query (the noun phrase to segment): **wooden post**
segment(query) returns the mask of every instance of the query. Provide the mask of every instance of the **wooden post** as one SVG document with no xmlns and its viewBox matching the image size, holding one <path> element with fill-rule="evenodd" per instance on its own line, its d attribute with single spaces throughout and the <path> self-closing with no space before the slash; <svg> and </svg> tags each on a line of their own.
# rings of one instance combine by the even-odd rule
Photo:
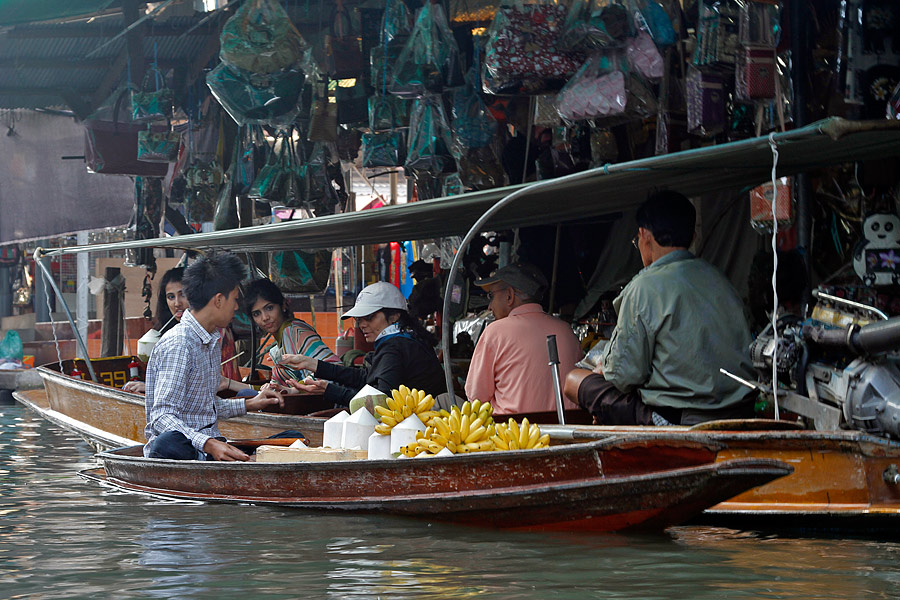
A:
<svg viewBox="0 0 900 600">
<path fill-rule="evenodd" d="M 122 332 L 123 319 L 121 299 L 120 294 L 116 291 L 110 291 L 108 287 L 104 294 L 103 315 L 101 337 L 102 335 L 101 357 L 122 356 L 123 340 Z M 116 267 L 106 267 L 105 278 L 108 285 L 114 281 L 117 277 L 121 277 L 120 269 Z"/>
</svg>

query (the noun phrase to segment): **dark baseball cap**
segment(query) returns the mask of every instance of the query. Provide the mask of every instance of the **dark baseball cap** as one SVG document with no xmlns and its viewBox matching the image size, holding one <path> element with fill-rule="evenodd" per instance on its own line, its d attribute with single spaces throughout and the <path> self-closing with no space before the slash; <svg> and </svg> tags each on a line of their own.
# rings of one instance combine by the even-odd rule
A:
<svg viewBox="0 0 900 600">
<path fill-rule="evenodd" d="M 501 282 L 523 292 L 532 298 L 539 299 L 548 284 L 544 275 L 534 264 L 522 262 L 515 262 L 507 265 L 497 270 L 493 275 L 475 281 L 475 285 L 482 287 Z"/>
</svg>

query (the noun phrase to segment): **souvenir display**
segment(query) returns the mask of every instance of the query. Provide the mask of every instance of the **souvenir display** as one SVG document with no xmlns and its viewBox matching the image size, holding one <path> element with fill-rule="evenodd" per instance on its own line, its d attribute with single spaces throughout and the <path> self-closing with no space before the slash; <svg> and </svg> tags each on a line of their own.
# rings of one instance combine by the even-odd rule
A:
<svg viewBox="0 0 900 600">
<path fill-rule="evenodd" d="M 227 20 L 220 36 L 220 50 L 219 54 L 221 61 L 237 69 L 258 74 L 269 74 L 292 68 L 301 63 L 307 46 L 303 38 L 278 0 L 249 0 L 241 5 L 232 17 Z"/>
</svg>

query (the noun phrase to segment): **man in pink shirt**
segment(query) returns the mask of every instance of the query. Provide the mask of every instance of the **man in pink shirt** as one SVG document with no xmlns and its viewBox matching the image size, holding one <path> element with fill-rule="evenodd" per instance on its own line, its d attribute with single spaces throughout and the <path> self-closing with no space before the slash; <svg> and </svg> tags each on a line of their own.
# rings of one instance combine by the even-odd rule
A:
<svg viewBox="0 0 900 600">
<path fill-rule="evenodd" d="M 547 284 L 546 278 L 535 266 L 527 263 L 514 263 L 499 269 L 493 276 L 474 282 L 486 290 L 490 299 L 489 307 L 497 320 L 487 326 L 478 341 L 471 362 L 465 387 L 467 397 L 471 400 L 478 399 L 491 403 L 496 414 L 556 412 L 556 403 L 547 349 L 547 335 L 556 334 L 559 356 L 560 386 L 564 385 L 565 376 L 583 356 L 580 345 L 569 324 L 545 313 L 539 303 Z M 578 409 L 570 400 L 564 399 L 565 409 Z"/>
</svg>

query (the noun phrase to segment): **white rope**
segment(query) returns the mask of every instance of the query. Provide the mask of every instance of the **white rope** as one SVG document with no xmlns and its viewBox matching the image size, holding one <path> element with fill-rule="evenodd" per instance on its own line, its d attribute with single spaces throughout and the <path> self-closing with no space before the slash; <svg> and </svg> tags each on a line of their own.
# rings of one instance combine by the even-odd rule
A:
<svg viewBox="0 0 900 600">
<path fill-rule="evenodd" d="M 778 266 L 777 245 L 778 222 L 777 207 L 777 184 L 776 173 L 779 154 L 774 137 L 774 132 L 770 132 L 769 137 L 769 143 L 773 156 L 773 162 L 771 174 L 772 186 L 772 207 L 773 227 L 771 241 L 773 256 L 773 270 L 771 282 L 773 294 L 773 308 L 771 318 L 773 333 L 772 378 L 772 390 L 775 420 L 779 420 L 780 414 L 777 392 L 778 386 L 777 369 L 778 345 L 777 318 L 778 314 L 777 271 Z"/>
</svg>

